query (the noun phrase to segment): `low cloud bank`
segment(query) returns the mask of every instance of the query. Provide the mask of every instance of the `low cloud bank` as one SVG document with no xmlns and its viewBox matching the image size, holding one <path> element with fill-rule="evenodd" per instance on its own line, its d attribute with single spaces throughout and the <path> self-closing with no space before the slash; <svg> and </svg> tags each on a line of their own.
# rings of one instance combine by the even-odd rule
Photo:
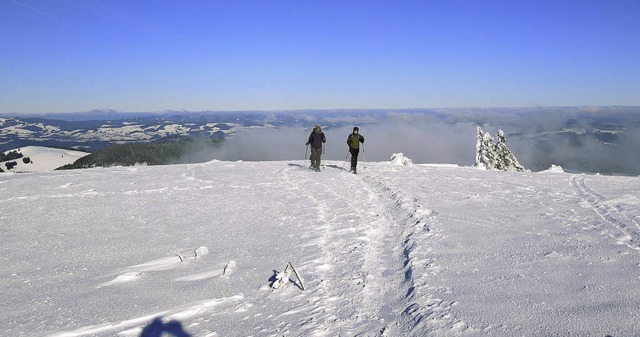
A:
<svg viewBox="0 0 640 337">
<path fill-rule="evenodd" d="M 475 142 L 475 130 L 473 125 L 458 125 L 450 126 L 445 131 L 442 125 L 419 123 L 387 122 L 382 124 L 360 125 L 360 134 L 366 138 L 359 159 L 370 161 L 389 161 L 393 153 L 402 152 L 416 163 L 453 163 L 463 165 L 472 165 L 474 160 Z M 214 150 L 214 158 L 222 160 L 301 160 L 310 154 L 305 145 L 311 132 L 311 128 L 273 128 L 246 130 L 225 141 L 219 149 Z M 352 131 L 352 126 L 322 129 L 326 137 L 324 160 L 345 160 L 348 154 L 347 138 Z"/>
<path fill-rule="evenodd" d="M 640 111 L 636 110 L 617 112 L 587 111 L 579 109 L 558 108 L 557 110 L 493 111 L 477 111 L 473 110 L 420 113 L 406 112 L 392 112 L 376 115 L 374 119 L 369 115 L 364 119 L 353 118 L 353 124 L 329 122 L 320 114 L 315 121 L 309 117 L 305 125 L 286 127 L 246 129 L 224 141 L 220 146 L 207 150 L 206 156 L 221 160 L 242 160 L 251 161 L 274 160 L 301 160 L 305 158 L 306 142 L 314 123 L 321 123 L 327 139 L 324 159 L 335 160 L 345 160 L 348 156 L 346 140 L 354 125 L 359 126 L 361 135 L 366 139 L 360 160 L 373 161 L 389 161 L 393 153 L 402 152 L 417 164 L 428 163 L 440 163 L 470 166 L 475 163 L 476 125 L 495 136 L 499 128 L 506 132 L 509 147 L 524 166 L 533 171 L 546 170 L 553 164 L 559 165 L 569 171 L 610 173 L 640 175 Z"/>
<path fill-rule="evenodd" d="M 632 127 L 627 129 L 622 133 L 615 135 L 612 140 L 603 139 L 602 134 L 596 133 L 585 133 L 563 132 L 535 137 L 535 135 L 527 135 L 521 138 L 515 138 L 508 144 L 522 164 L 534 171 L 544 170 L 554 164 L 560 165 L 567 171 L 616 174 L 640 175 L 640 169 L 640 128 Z"/>
</svg>

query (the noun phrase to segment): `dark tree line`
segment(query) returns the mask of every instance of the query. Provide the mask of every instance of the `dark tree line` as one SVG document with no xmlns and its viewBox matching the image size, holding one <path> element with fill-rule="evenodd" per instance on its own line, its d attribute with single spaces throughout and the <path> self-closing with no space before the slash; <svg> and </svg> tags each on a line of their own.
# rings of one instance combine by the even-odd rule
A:
<svg viewBox="0 0 640 337">
<path fill-rule="evenodd" d="M 154 165 L 162 165 L 180 163 L 189 153 L 202 153 L 218 145 L 219 140 L 211 138 L 176 137 L 176 138 L 165 139 L 159 142 L 145 143 L 132 143 L 115 145 L 105 149 L 80 158 L 73 163 L 63 166 L 57 169 L 73 169 L 99 167 L 122 166 L 132 166 L 137 164 Z M 203 160 L 210 160 L 214 158 L 204 156 Z"/>
</svg>

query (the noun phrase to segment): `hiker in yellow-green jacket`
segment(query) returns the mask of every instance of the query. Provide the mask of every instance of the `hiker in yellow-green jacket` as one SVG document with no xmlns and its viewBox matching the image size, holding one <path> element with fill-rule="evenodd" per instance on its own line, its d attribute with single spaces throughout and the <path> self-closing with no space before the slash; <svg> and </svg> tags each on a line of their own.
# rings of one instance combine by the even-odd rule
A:
<svg viewBox="0 0 640 337">
<path fill-rule="evenodd" d="M 357 126 L 353 128 L 353 133 L 348 136 L 347 140 L 347 144 L 349 147 L 349 151 L 351 155 L 351 167 L 350 172 L 356 173 L 357 162 L 359 151 L 360 143 L 364 143 L 364 137 L 361 135 L 359 135 L 359 129 Z"/>
</svg>

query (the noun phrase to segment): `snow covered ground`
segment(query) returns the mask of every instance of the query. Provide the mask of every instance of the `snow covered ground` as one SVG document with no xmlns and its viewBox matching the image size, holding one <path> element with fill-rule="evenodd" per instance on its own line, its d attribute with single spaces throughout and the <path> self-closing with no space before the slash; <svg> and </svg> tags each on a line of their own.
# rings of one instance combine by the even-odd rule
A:
<svg viewBox="0 0 640 337">
<path fill-rule="evenodd" d="M 52 171 L 64 165 L 73 163 L 78 159 L 90 154 L 86 152 L 37 146 L 29 146 L 21 148 L 5 151 L 5 153 L 15 151 L 30 159 L 28 163 L 25 163 L 22 158 L 10 160 L 4 162 L 0 162 L 0 166 L 4 171 L 15 172 L 41 172 Z M 7 162 L 15 162 L 16 166 L 9 170 L 6 166 Z"/>
<path fill-rule="evenodd" d="M 520 173 L 487 171 L 448 165 L 394 165 L 389 162 L 367 163 L 356 176 L 342 169 L 343 162 L 328 162 L 320 174 L 307 169 L 307 161 L 245 162 L 214 161 L 201 164 L 105 168 L 25 174 L 0 174 L 0 257 L 3 268 L 0 286 L 0 334 L 7 336 L 159 336 L 162 331 L 178 336 L 422 336 L 426 335 L 559 336 L 640 336 L 640 178 L 569 174 L 561 172 Z M 290 282 L 274 291 L 269 285 L 290 260 L 300 274 L 307 290 L 292 273 Z"/>
</svg>

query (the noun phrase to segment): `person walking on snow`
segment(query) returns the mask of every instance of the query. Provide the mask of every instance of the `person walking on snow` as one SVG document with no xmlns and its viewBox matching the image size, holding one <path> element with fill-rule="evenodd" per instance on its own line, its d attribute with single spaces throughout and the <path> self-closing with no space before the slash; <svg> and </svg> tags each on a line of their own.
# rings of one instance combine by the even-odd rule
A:
<svg viewBox="0 0 640 337">
<path fill-rule="evenodd" d="M 310 158 L 311 162 L 311 168 L 319 172 L 320 170 L 320 166 L 322 151 L 323 143 L 326 143 L 326 138 L 324 134 L 321 129 L 321 126 L 318 124 L 311 133 L 307 142 L 306 145 L 311 145 L 311 154 Z"/>
<path fill-rule="evenodd" d="M 347 140 L 347 144 L 349 147 L 349 151 L 351 155 L 351 167 L 350 171 L 351 171 L 355 174 L 356 172 L 357 162 L 359 151 L 359 144 L 364 142 L 364 137 L 361 135 L 359 135 L 359 129 L 357 126 L 353 128 L 353 133 L 348 136 Z"/>
</svg>

